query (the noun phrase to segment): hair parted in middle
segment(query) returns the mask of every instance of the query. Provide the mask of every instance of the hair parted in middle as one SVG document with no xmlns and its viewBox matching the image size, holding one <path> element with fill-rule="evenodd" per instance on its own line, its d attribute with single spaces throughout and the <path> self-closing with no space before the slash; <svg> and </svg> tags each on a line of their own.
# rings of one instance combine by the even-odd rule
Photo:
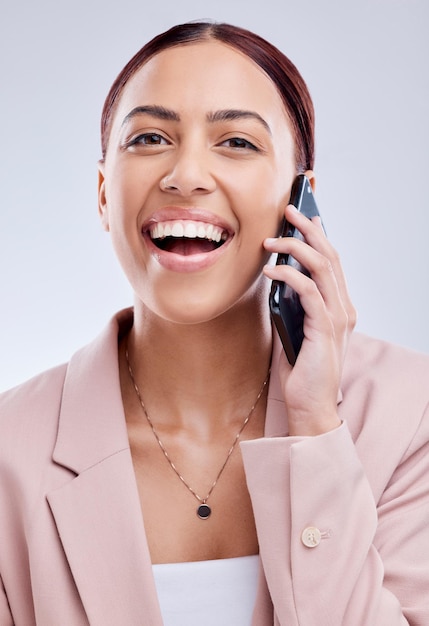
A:
<svg viewBox="0 0 429 626">
<path fill-rule="evenodd" d="M 106 98 L 102 112 L 101 129 L 102 159 L 106 156 L 112 121 L 123 90 L 130 78 L 151 58 L 162 51 L 172 47 L 213 40 L 221 42 L 241 52 L 258 65 L 274 83 L 281 97 L 291 124 L 295 145 L 295 155 L 297 174 L 314 167 L 315 146 L 314 135 L 314 108 L 307 85 L 296 67 L 278 48 L 255 33 L 233 25 L 208 21 L 191 22 L 174 26 L 165 32 L 156 36 L 141 48 L 124 67 L 115 80 Z"/>
</svg>

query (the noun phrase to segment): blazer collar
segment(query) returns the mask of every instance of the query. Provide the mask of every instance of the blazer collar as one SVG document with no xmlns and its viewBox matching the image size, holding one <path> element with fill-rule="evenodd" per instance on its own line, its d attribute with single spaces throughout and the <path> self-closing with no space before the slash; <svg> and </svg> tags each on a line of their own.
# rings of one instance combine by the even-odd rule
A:
<svg viewBox="0 0 429 626">
<path fill-rule="evenodd" d="M 107 327 L 94 341 L 77 352 L 71 359 L 66 373 L 59 419 L 59 429 L 53 459 L 77 473 L 81 472 L 115 453 L 129 447 L 124 412 L 119 384 L 118 349 L 118 335 L 123 333 L 132 323 L 132 310 L 126 310 L 121 312 L 111 320 Z"/>
</svg>

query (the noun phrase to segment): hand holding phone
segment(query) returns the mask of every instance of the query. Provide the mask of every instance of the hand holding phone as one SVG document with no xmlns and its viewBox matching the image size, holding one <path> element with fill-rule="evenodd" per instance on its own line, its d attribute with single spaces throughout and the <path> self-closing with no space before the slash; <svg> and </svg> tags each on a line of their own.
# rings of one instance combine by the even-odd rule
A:
<svg viewBox="0 0 429 626">
<path fill-rule="evenodd" d="M 269 300 L 271 315 L 283 345 L 287 357 L 291 365 L 295 364 L 298 355 L 304 338 L 303 324 L 305 314 L 298 295 L 293 289 L 283 282 L 273 280 Z M 314 197 L 309 179 L 303 174 L 299 174 L 295 180 L 291 192 L 290 203 L 299 211 L 309 219 L 316 216 L 320 216 Z M 277 258 L 277 265 L 287 264 L 297 269 L 308 276 L 309 272 L 289 254 L 279 254 Z M 303 240 L 303 236 L 297 228 L 289 224 L 285 220 L 282 230 L 281 237 L 296 237 Z"/>
</svg>

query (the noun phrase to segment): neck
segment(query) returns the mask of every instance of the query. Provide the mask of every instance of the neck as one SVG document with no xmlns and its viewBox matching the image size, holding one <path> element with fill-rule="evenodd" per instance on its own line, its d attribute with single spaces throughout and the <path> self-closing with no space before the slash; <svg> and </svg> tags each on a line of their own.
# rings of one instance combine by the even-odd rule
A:
<svg viewBox="0 0 429 626">
<path fill-rule="evenodd" d="M 149 411 L 156 406 L 157 419 L 165 421 L 171 420 L 184 426 L 210 429 L 214 423 L 219 427 L 236 420 L 240 421 L 255 399 L 267 374 L 271 357 L 271 325 L 267 308 L 244 303 L 210 322 L 192 325 L 174 324 L 154 315 L 138 303 L 135 308 L 135 322 L 127 341 L 130 360 L 136 381 Z"/>
</svg>

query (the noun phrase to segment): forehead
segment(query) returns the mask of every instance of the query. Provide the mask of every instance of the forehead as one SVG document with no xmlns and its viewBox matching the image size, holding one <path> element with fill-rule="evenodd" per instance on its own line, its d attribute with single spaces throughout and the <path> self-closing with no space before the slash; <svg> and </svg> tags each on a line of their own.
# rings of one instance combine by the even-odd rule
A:
<svg viewBox="0 0 429 626">
<path fill-rule="evenodd" d="M 135 72 L 124 88 L 115 115 L 114 125 L 120 123 L 133 107 L 148 104 L 156 104 L 190 115 L 227 108 L 254 110 L 263 116 L 272 125 L 288 123 L 286 112 L 279 93 L 275 85 L 262 69 L 246 55 L 223 43 L 211 40 L 178 46 L 164 50 L 153 57 Z"/>
</svg>

